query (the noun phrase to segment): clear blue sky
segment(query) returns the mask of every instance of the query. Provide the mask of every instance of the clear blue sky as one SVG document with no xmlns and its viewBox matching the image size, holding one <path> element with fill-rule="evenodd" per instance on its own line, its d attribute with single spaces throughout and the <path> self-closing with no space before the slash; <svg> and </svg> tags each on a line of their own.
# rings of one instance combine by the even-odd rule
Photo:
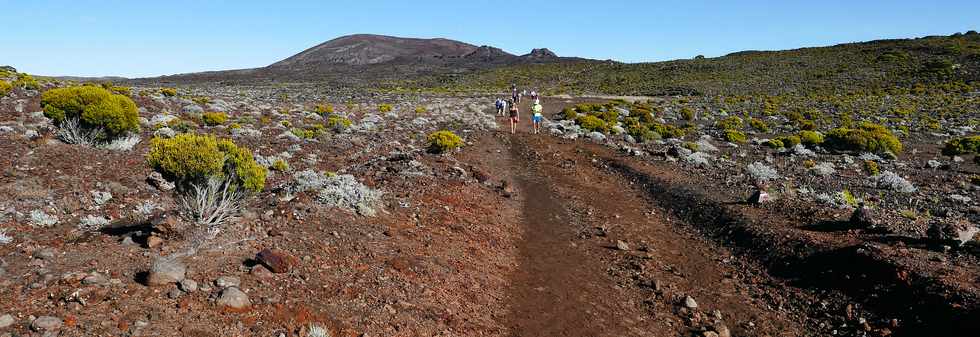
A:
<svg viewBox="0 0 980 337">
<path fill-rule="evenodd" d="M 641 1 L 461 0 L 441 1 L 205 1 L 168 0 L 164 1 L 88 1 L 0 0 L 0 64 L 10 64 L 25 72 L 46 75 L 102 76 L 117 75 L 132 77 L 265 66 L 334 37 L 355 33 L 370 33 L 411 37 L 445 37 L 479 45 L 492 45 L 520 55 L 536 47 L 547 47 L 561 55 L 636 62 L 688 58 L 700 54 L 710 57 L 747 49 L 767 50 L 826 45 L 875 39 L 942 35 L 980 29 L 980 0 L 940 1 L 871 1 L 859 0 L 837 1 Z"/>
</svg>

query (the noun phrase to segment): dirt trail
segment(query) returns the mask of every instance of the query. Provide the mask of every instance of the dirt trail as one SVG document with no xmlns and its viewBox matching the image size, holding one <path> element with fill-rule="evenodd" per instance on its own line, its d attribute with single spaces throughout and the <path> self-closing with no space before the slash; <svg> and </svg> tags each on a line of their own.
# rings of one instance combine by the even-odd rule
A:
<svg viewBox="0 0 980 337">
<path fill-rule="evenodd" d="M 508 171 L 516 185 L 516 196 L 522 203 L 524 238 L 519 247 L 519 270 L 513 275 L 508 297 L 510 315 L 506 319 L 513 336 L 658 336 L 699 335 L 702 331 L 729 330 L 736 335 L 794 336 L 804 332 L 806 314 L 781 309 L 782 292 L 796 293 L 770 281 L 759 282 L 761 277 L 726 250 L 685 229 L 686 226 L 630 182 L 602 167 L 601 161 L 594 160 L 594 150 L 609 150 L 589 145 L 590 151 L 582 151 L 582 143 L 563 141 L 547 135 L 530 135 L 526 101 L 521 105 L 522 118 L 516 135 L 510 135 L 508 121 L 500 117 L 501 131 L 486 140 L 504 143 L 510 152 Z M 698 309 L 684 308 L 685 296 L 693 296 L 699 303 Z M 552 101 L 544 103 L 554 109 L 569 103 Z M 626 249 L 617 248 L 617 240 L 631 245 Z"/>
<path fill-rule="evenodd" d="M 529 166 L 517 166 L 516 182 L 523 202 L 523 220 L 526 232 L 523 244 L 520 248 L 521 271 L 513 280 L 515 287 L 511 295 L 513 331 L 515 336 L 597 336 L 610 335 L 623 329 L 615 314 L 616 294 L 612 288 L 615 284 L 604 275 L 603 269 L 582 252 L 573 242 L 575 230 L 571 224 L 571 220 L 560 201 L 556 200 L 548 179 Z M 512 158 L 523 158 L 527 147 L 521 139 L 514 139 L 510 144 Z"/>
</svg>

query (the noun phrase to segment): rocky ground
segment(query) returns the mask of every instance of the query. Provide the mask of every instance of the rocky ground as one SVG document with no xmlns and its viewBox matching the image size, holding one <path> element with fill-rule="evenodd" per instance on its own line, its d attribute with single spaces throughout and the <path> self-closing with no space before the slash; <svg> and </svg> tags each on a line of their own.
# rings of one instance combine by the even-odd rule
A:
<svg viewBox="0 0 980 337">
<path fill-rule="evenodd" d="M 549 122 L 541 135 L 505 133 L 505 119 L 494 117 L 489 97 L 340 95 L 316 88 L 183 87 L 172 97 L 153 87 L 132 88 L 131 96 L 140 108 L 142 131 L 136 144 L 101 148 L 66 144 L 56 138 L 54 125 L 40 113 L 39 91 L 17 89 L 0 100 L 0 264 L 0 335 L 315 336 L 321 328 L 336 336 L 809 336 L 970 335 L 972 318 L 977 318 L 979 271 L 977 240 L 958 245 L 929 241 L 930 223 L 977 222 L 977 188 L 963 180 L 978 171 L 976 164 L 943 162 L 934 139 L 912 140 L 912 150 L 895 159 L 870 158 L 916 187 L 901 207 L 878 204 L 872 218 L 881 230 L 849 227 L 851 209 L 834 198 L 844 185 L 866 197 L 889 188 L 856 173 L 862 160 L 828 152 L 774 154 L 759 144 L 727 144 L 703 132 L 690 140 L 702 143 L 698 152 L 680 150 L 675 140 L 634 144 L 621 136 L 584 133 L 567 123 Z M 250 198 L 237 219 L 206 240 L 172 230 L 192 225 L 181 219 L 174 190 L 148 167 L 144 158 L 151 137 L 169 137 L 179 132 L 211 133 L 251 149 L 261 165 L 288 164 L 271 172 L 264 191 Z M 753 190 L 746 182 L 747 165 L 758 162 L 777 170 L 771 203 L 744 203 Z M 465 138 L 464 148 L 442 156 L 426 152 L 426 134 L 445 128 Z M 900 210 L 914 208 L 917 199 L 930 199 L 930 217 L 902 218 Z M 350 127 L 323 126 L 325 105 L 351 121 Z M 545 99 L 548 115 L 586 99 Z M 807 159 L 829 164 L 835 174 L 817 175 L 800 163 Z M 229 121 L 209 126 L 201 121 L 203 112 L 225 112 Z"/>
</svg>

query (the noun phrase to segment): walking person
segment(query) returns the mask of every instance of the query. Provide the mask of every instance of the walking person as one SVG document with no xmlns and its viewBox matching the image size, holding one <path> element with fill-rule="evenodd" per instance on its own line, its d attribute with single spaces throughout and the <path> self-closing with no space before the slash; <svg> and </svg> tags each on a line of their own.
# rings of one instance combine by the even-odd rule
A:
<svg viewBox="0 0 980 337">
<path fill-rule="evenodd" d="M 511 132 L 512 134 L 516 133 L 516 128 L 519 121 L 519 111 L 517 105 L 512 102 L 508 102 L 509 107 L 509 117 L 511 128 Z"/>
<path fill-rule="evenodd" d="M 495 102 L 496 113 L 499 117 L 504 115 L 505 107 L 504 100 L 500 98 L 497 98 Z"/>
<path fill-rule="evenodd" d="M 543 108 L 541 104 L 536 101 L 531 107 L 532 115 L 532 130 L 534 134 L 538 134 L 540 130 L 540 126 L 543 119 Z"/>
</svg>

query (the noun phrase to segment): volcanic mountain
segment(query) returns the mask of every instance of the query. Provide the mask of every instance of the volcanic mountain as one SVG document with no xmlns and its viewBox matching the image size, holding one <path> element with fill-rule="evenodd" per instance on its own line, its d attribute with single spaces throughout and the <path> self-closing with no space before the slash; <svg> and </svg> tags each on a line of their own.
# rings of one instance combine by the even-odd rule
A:
<svg viewBox="0 0 980 337">
<path fill-rule="evenodd" d="M 418 75 L 445 74 L 458 74 L 504 66 L 528 63 L 542 63 L 581 60 L 576 58 L 561 58 L 546 49 L 534 49 L 529 54 L 518 56 L 492 46 L 477 46 L 462 42 L 443 38 L 421 39 L 365 34 L 357 34 L 336 38 L 312 47 L 297 54 L 262 68 L 183 74 L 138 80 L 174 82 L 219 81 L 231 82 L 276 80 L 299 81 L 361 82 L 365 80 L 379 80 Z"/>
</svg>

